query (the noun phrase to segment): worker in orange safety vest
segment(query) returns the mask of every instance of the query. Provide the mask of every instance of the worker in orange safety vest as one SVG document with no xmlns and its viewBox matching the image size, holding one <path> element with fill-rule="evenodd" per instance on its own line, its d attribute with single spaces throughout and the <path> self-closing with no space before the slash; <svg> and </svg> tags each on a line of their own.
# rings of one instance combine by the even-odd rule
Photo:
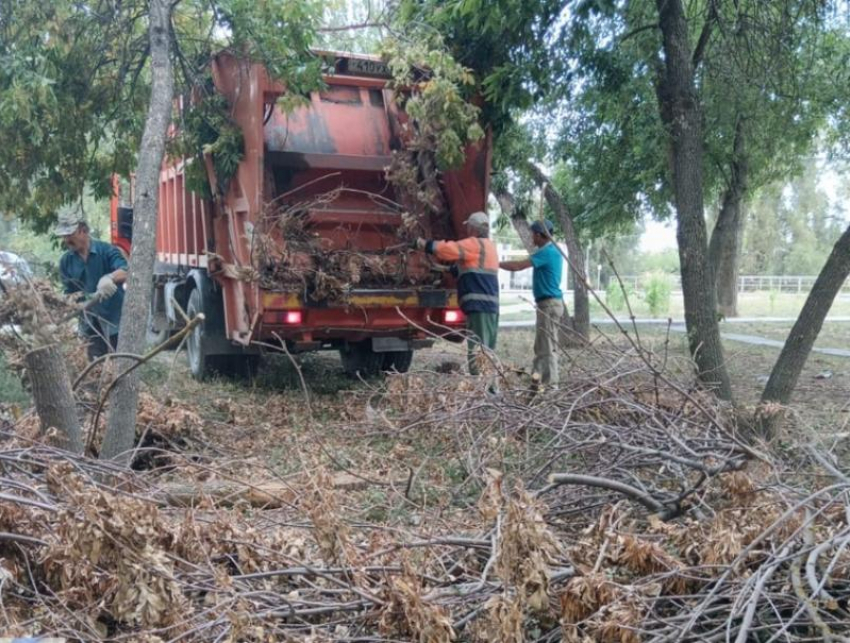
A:
<svg viewBox="0 0 850 643">
<path fill-rule="evenodd" d="M 466 327 L 468 332 L 467 353 L 469 374 L 476 375 L 480 372 L 477 361 L 478 348 L 494 352 L 497 338 L 499 311 L 499 287 L 498 278 L 499 262 L 495 244 L 489 238 L 489 216 L 483 212 L 475 212 L 465 221 L 468 237 L 457 241 L 437 241 L 420 238 L 413 243 L 415 247 L 435 256 L 439 261 L 455 264 L 458 281 L 458 297 L 460 306 L 466 318 Z"/>
</svg>

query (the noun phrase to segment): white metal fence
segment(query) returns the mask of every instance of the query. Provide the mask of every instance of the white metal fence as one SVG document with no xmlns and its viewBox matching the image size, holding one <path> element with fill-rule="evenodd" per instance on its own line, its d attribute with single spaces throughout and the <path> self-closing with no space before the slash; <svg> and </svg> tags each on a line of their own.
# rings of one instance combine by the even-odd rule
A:
<svg viewBox="0 0 850 643">
<path fill-rule="evenodd" d="M 738 279 L 738 292 L 746 292 L 773 291 L 783 293 L 809 293 L 817 278 L 816 276 L 785 275 L 740 275 Z M 628 275 L 621 277 L 623 283 L 637 291 L 644 289 L 644 281 L 648 279 L 646 275 Z M 681 279 L 679 275 L 670 275 L 673 290 L 681 290 Z M 844 283 L 841 292 L 850 294 L 850 279 Z"/>
</svg>

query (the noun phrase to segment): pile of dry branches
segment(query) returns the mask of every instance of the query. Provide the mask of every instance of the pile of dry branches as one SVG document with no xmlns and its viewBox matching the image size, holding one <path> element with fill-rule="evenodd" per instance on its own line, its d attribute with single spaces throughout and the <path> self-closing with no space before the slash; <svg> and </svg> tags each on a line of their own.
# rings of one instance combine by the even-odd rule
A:
<svg viewBox="0 0 850 643">
<path fill-rule="evenodd" d="M 76 332 L 76 310 L 80 309 L 69 297 L 57 294 L 52 284 L 43 280 L 28 280 L 19 286 L 5 287 L 0 295 L 0 346 L 10 367 L 18 371 L 22 369 L 24 355 L 34 348 L 56 343 L 65 346 L 67 354 L 74 364 L 80 366 L 85 365 L 85 349 Z"/>
<path fill-rule="evenodd" d="M 268 462 L 239 467 L 225 448 L 236 432 L 273 433 L 265 423 L 282 414 L 272 401 L 248 414 L 226 400 L 227 420 L 217 429 L 183 403 L 145 398 L 138 433 L 165 436 L 138 449 L 160 468 L 132 473 L 51 448 L 10 418 L 0 433 L 0 629 L 16 636 L 49 633 L 80 640 L 199 641 L 412 641 L 569 642 L 845 640 L 848 632 L 850 484 L 826 453 L 784 460 L 742 442 L 728 410 L 708 396 L 630 354 L 599 351 L 593 372 L 575 370 L 558 391 L 532 392 L 523 375 L 502 370 L 501 393 L 488 394 L 488 380 L 425 372 L 389 377 L 385 384 L 346 394 L 346 422 L 288 436 L 302 453 L 301 469 L 283 478 Z M 360 484 L 343 486 L 330 468 L 344 472 Z M 175 502 L 174 481 L 195 489 Z M 388 509 L 379 519 L 373 511 L 377 502 Z M 216 430 L 228 436 L 216 444 Z"/>
<path fill-rule="evenodd" d="M 402 215 L 403 225 L 396 231 L 399 242 L 381 250 L 366 251 L 358 249 L 356 242 L 349 247 L 329 247 L 330 240 L 311 232 L 308 220 L 310 212 L 331 208 L 344 192 L 360 192 L 344 188 L 339 188 L 309 199 L 298 201 L 282 198 L 267 204 L 252 237 L 252 263 L 264 289 L 303 292 L 315 300 L 343 300 L 352 289 L 367 287 L 376 288 L 431 284 L 437 278 L 427 271 L 409 270 L 409 241 L 423 233 L 420 226 L 410 224 L 419 219 L 403 213 L 399 205 L 378 194 L 368 194 L 369 198 L 374 202 L 376 211 Z M 346 236 L 352 236 L 350 230 L 346 230 Z"/>
</svg>

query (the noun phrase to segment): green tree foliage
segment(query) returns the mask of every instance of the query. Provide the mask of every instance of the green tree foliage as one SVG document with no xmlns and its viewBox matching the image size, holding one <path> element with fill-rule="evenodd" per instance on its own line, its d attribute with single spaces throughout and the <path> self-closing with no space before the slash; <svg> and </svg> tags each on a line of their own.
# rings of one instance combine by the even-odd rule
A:
<svg viewBox="0 0 850 643">
<path fill-rule="evenodd" d="M 744 238 L 741 268 L 742 274 L 816 275 L 847 224 L 841 203 L 834 205 L 830 203 L 829 197 L 819 180 L 822 173 L 818 164 L 812 160 L 801 174 L 789 182 L 773 184 L 761 191 L 751 206 L 752 225 Z"/>
<path fill-rule="evenodd" d="M 514 111 L 530 108 L 548 95 L 549 89 L 567 73 L 566 60 L 550 56 L 547 47 L 541 45 L 558 21 L 563 5 L 562 0 L 400 0 L 393 22 L 404 29 L 414 25 L 424 25 L 435 30 L 445 38 L 455 59 L 478 74 L 486 102 L 483 112 L 484 122 L 493 127 L 497 134 L 512 121 L 511 115 Z"/>
<path fill-rule="evenodd" d="M 568 0 L 553 1 L 402 0 L 396 19 L 403 24 L 424 23 L 440 31 L 459 60 L 482 76 L 487 102 L 484 113 L 499 125 L 494 157 L 496 170 L 516 166 L 519 158 L 566 162 L 580 196 L 573 210 L 579 230 L 617 228 L 648 214 L 667 219 L 672 201 L 666 136 L 656 103 L 662 64 L 657 8 L 650 0 L 627 2 Z M 736 128 L 743 118 L 747 140 L 749 186 L 752 190 L 798 170 L 800 159 L 809 153 L 818 131 L 843 108 L 847 83 L 839 82 L 846 76 L 847 40 L 836 21 L 826 20 L 831 3 L 799 0 L 725 2 L 720 0 L 687 3 L 687 22 L 698 65 L 697 85 L 704 117 L 704 191 L 709 202 L 718 200 L 729 183 Z M 515 195 L 521 201 L 524 186 L 513 183 Z M 540 140 L 554 145 L 553 153 L 539 147 Z"/>
<path fill-rule="evenodd" d="M 468 100 L 475 85 L 475 78 L 471 70 L 458 63 L 445 48 L 441 37 L 433 33 L 410 37 L 389 39 L 382 45 L 382 53 L 387 60 L 393 75 L 391 86 L 395 89 L 399 104 L 415 123 L 411 133 L 414 139 L 410 147 L 420 152 L 424 151 L 433 153 L 439 170 L 450 169 L 463 164 L 465 145 L 482 139 L 484 132 L 479 123 L 479 108 Z"/>
<path fill-rule="evenodd" d="M 145 49 L 146 27 L 136 14 L 121 4 L 99 7 L 71 1 L 40 2 L 5 0 L 0 4 L 0 211 L 34 220 L 42 230 L 48 224 L 52 213 L 64 202 L 80 198 L 87 183 L 100 197 L 108 193 L 111 171 L 130 171 L 140 130 L 139 112 L 144 106 L 144 79 L 141 68 Z"/>
<path fill-rule="evenodd" d="M 655 317 L 665 314 L 669 311 L 672 286 L 671 278 L 668 274 L 656 272 L 649 274 L 645 284 L 645 291 L 644 298 L 652 316 Z"/>
<path fill-rule="evenodd" d="M 627 309 L 627 297 L 630 303 L 635 295 L 633 286 L 629 283 L 621 283 L 614 278 L 608 281 L 605 291 L 605 301 L 607 306 L 614 312 L 621 312 Z"/>
<path fill-rule="evenodd" d="M 98 199 L 109 195 L 111 173 L 129 174 L 133 170 L 149 93 L 147 14 L 148 3 L 142 0 L 118 3 L 89 2 L 0 0 L 0 212 L 13 213 L 33 222 L 38 229 L 45 230 L 62 204 L 79 200 L 88 185 Z M 324 8 L 315 0 L 278 0 L 258 3 L 251 0 L 184 0 L 178 4 L 171 23 L 175 44 L 178 91 L 187 96 L 209 92 L 204 71 L 212 53 L 228 47 L 251 59 L 264 63 L 274 77 L 284 81 L 293 94 L 301 94 L 319 85 L 322 60 L 310 51 Z M 225 166 L 240 144 L 224 125 L 202 110 L 197 128 L 179 151 L 219 152 Z"/>
<path fill-rule="evenodd" d="M 743 117 L 746 123 L 749 181 L 752 190 L 797 170 L 801 158 L 808 154 L 827 118 L 838 107 L 844 88 L 834 85 L 846 44 L 842 35 L 822 21 L 816 6 L 804 0 L 786 0 L 770 3 L 748 0 L 741 2 L 690 3 L 688 20 L 694 49 L 703 35 L 706 39 L 699 61 L 697 84 L 704 120 L 704 183 L 707 200 L 717 200 L 729 182 L 736 126 Z M 604 3 L 571 2 L 576 18 L 572 21 L 568 47 L 576 62 L 558 147 L 561 156 L 572 161 L 590 207 L 588 216 L 614 221 L 647 212 L 664 219 L 670 214 L 669 172 L 663 127 L 658 116 L 656 95 L 661 61 L 654 2 L 640 1 L 604 7 Z"/>
</svg>

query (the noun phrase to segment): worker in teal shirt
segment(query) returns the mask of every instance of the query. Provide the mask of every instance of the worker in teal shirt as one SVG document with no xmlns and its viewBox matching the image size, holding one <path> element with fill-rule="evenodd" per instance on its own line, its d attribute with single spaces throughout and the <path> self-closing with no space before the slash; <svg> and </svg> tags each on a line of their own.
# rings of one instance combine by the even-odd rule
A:
<svg viewBox="0 0 850 643">
<path fill-rule="evenodd" d="M 122 285 L 127 279 L 127 261 L 119 249 L 111 244 L 91 238 L 88 225 L 80 212 L 71 210 L 61 216 L 53 234 L 60 237 L 68 250 L 60 259 L 60 274 L 65 294 L 81 293 L 90 302 L 81 314 L 80 330 L 87 343 L 88 356 L 90 361 L 116 349 L 124 296 Z"/>
<path fill-rule="evenodd" d="M 500 268 L 511 271 L 518 271 L 533 267 L 532 284 L 537 314 L 534 350 L 533 373 L 538 375 L 542 384 L 556 387 L 559 381 L 558 360 L 558 340 L 561 320 L 565 312 L 563 293 L 560 286 L 563 273 L 563 258 L 559 250 L 552 241 L 553 224 L 548 221 L 536 221 L 531 225 L 532 239 L 536 249 L 526 260 L 500 262 Z"/>
</svg>

